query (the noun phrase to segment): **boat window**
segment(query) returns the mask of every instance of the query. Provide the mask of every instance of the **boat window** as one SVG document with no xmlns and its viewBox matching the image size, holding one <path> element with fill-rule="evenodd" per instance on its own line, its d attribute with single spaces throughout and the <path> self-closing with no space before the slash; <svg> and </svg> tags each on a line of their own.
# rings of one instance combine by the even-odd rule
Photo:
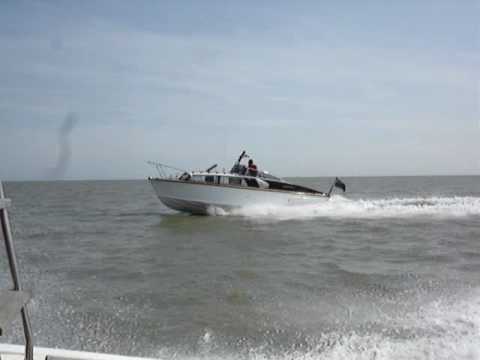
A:
<svg viewBox="0 0 480 360">
<path fill-rule="evenodd" d="M 198 175 L 194 175 L 193 177 L 192 175 L 192 181 L 197 182 L 203 182 L 205 181 L 203 176 Z"/>
<path fill-rule="evenodd" d="M 187 172 L 184 172 L 179 178 L 179 180 L 187 181 L 191 179 L 191 175 Z"/>
<path fill-rule="evenodd" d="M 247 178 L 245 179 L 248 186 L 249 187 L 254 187 L 258 188 L 259 186 L 256 180 L 256 179 L 251 178 Z"/>
<path fill-rule="evenodd" d="M 268 180 L 267 182 L 269 186 L 270 189 L 289 191 L 295 192 L 314 193 L 320 193 L 319 191 L 301 186 L 287 183 L 283 182 L 273 181 Z"/>
<path fill-rule="evenodd" d="M 214 176 L 205 176 L 205 182 L 208 183 L 214 183 Z"/>
<path fill-rule="evenodd" d="M 241 178 L 237 177 L 229 177 L 228 181 L 230 185 L 241 186 Z"/>
</svg>

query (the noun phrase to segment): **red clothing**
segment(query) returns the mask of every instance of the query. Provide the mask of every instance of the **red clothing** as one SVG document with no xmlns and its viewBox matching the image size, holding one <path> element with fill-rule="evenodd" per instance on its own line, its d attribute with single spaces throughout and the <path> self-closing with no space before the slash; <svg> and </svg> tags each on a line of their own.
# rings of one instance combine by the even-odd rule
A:
<svg viewBox="0 0 480 360">
<path fill-rule="evenodd" d="M 258 172 L 257 170 L 257 166 L 255 164 L 251 164 L 250 166 L 249 164 L 248 170 L 248 174 L 251 176 L 257 176 Z"/>
</svg>

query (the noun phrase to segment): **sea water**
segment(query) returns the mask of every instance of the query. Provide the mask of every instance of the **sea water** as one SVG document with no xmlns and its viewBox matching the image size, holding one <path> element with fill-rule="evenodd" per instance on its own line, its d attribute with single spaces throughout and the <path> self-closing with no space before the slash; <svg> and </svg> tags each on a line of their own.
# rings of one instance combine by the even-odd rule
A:
<svg viewBox="0 0 480 360">
<path fill-rule="evenodd" d="M 13 201 L 10 214 L 23 283 L 35 294 L 30 306 L 36 345 L 42 346 L 181 359 L 480 359 L 480 177 L 419 177 L 343 178 L 348 187 L 345 194 L 337 193 L 329 202 L 281 207 L 253 205 L 230 212 L 218 212 L 216 216 L 192 216 L 171 211 L 160 204 L 147 181 L 10 182 L 5 184 L 7 194 Z M 332 178 L 296 178 L 296 182 L 326 191 Z M 20 325 L 18 321 L 5 332 L 2 342 L 23 342 Z M 8 287 L 7 265 L 2 257 L 2 284 Z"/>
</svg>

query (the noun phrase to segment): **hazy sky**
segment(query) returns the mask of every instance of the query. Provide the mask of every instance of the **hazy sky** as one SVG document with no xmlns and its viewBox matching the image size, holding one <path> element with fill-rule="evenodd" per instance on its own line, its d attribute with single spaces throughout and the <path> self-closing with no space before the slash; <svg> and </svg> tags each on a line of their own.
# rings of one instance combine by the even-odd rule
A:
<svg viewBox="0 0 480 360">
<path fill-rule="evenodd" d="M 423 174 L 480 174 L 480 69 L 479 2 L 475 0 L 457 1 L 224 1 L 31 1 L 1 0 L 0 7 L 0 178 L 13 180 L 35 179 L 140 178 L 155 174 L 145 161 L 154 160 L 184 167 L 205 168 L 216 162 L 227 169 L 243 149 L 250 153 L 261 167 L 279 175 L 400 175 Z"/>
</svg>

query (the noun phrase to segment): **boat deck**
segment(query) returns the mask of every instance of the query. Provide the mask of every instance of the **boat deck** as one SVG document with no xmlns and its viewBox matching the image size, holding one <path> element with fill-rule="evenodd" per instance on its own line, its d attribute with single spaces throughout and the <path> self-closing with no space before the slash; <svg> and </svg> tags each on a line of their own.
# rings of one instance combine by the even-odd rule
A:
<svg viewBox="0 0 480 360">
<path fill-rule="evenodd" d="M 39 347 L 35 346 L 33 356 L 33 360 L 158 360 L 158 359 L 138 357 L 126 356 L 101 353 L 88 352 L 68 350 L 47 348 Z M 25 347 L 20 345 L 0 344 L 0 360 L 23 360 Z"/>
</svg>

